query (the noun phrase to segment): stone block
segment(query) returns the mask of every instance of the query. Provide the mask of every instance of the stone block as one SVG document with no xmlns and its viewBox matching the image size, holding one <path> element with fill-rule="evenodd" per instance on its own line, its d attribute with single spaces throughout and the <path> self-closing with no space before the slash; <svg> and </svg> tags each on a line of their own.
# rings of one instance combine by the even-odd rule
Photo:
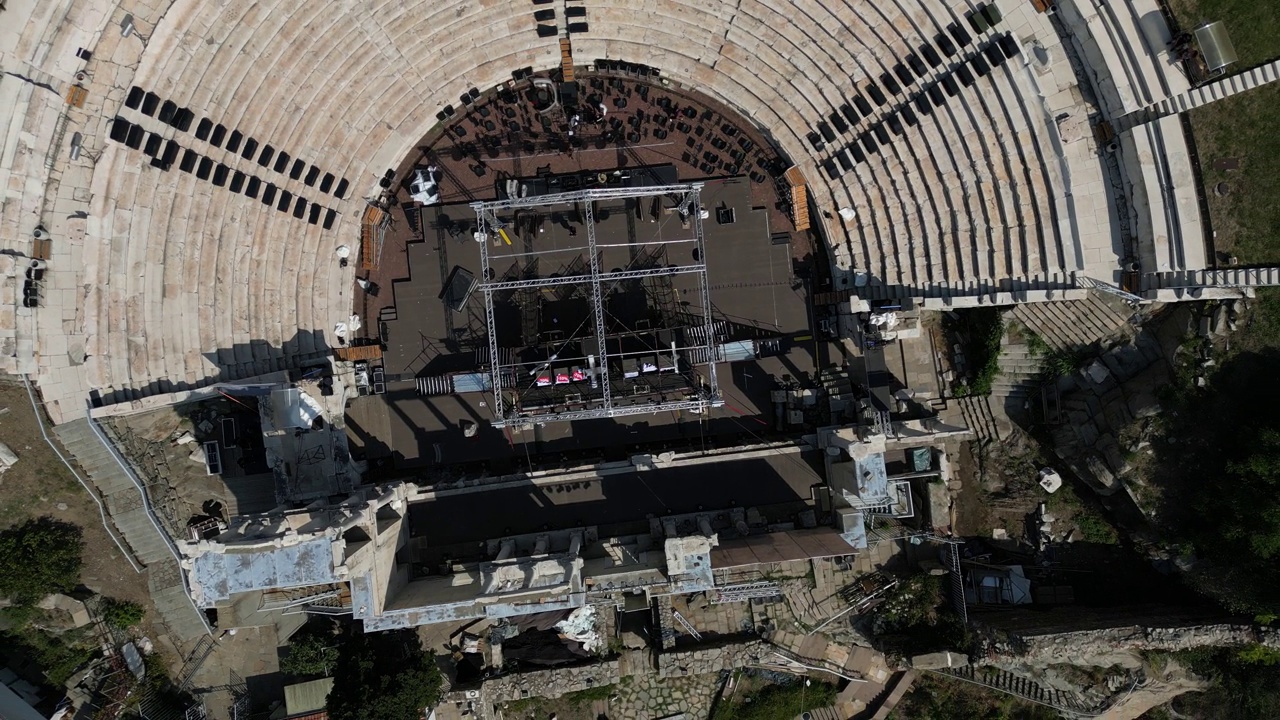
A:
<svg viewBox="0 0 1280 720">
<path fill-rule="evenodd" d="M 913 669 L 940 670 L 968 665 L 968 658 L 961 654 L 949 651 L 938 652 L 914 656 L 909 661 Z"/>
</svg>

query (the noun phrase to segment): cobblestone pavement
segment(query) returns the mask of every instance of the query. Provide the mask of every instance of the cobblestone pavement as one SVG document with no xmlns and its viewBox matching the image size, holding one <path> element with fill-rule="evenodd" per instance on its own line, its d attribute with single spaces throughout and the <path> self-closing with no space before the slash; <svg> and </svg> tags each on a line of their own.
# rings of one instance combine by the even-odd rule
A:
<svg viewBox="0 0 1280 720">
<path fill-rule="evenodd" d="M 706 718 L 710 712 L 712 702 L 720 687 L 721 679 L 717 673 L 663 679 L 655 675 L 639 675 L 626 678 L 618 685 L 617 700 L 610 703 L 611 709 L 608 720 L 653 720 L 682 712 L 691 718 Z"/>
</svg>

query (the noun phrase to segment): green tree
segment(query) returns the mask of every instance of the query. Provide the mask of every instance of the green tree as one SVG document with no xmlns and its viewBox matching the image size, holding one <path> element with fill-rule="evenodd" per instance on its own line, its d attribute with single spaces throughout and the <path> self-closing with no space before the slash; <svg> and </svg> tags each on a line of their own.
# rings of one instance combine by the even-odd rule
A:
<svg viewBox="0 0 1280 720">
<path fill-rule="evenodd" d="M 35 519 L 29 519 L 21 524 L 0 532 L 0 595 L 20 605 L 34 604 L 48 594 L 69 591 L 78 585 L 82 559 L 83 541 L 80 527 L 46 516 Z"/>
<path fill-rule="evenodd" d="M 1259 646 L 1250 646 L 1245 648 L 1223 647 L 1203 647 L 1177 653 L 1175 657 L 1212 683 L 1208 690 L 1179 696 L 1171 704 L 1180 717 L 1193 717 L 1199 720 L 1249 720 L 1280 717 L 1280 671 L 1275 651 Z"/>
<path fill-rule="evenodd" d="M 287 652 L 280 662 L 280 669 L 285 673 L 296 676 L 329 675 L 336 665 L 339 657 L 338 638 L 331 633 L 313 630 L 301 632 L 290 640 Z"/>
<path fill-rule="evenodd" d="M 1254 454 L 1244 459 L 1227 463 L 1228 482 L 1230 489 L 1224 497 L 1224 504 L 1230 512 L 1223 520 L 1222 531 L 1227 538 L 1249 548 L 1259 559 L 1270 560 L 1280 554 L 1280 490 L 1280 432 L 1275 429 L 1260 430 Z"/>
<path fill-rule="evenodd" d="M 415 633 L 411 631 L 394 631 L 374 634 L 354 633 L 347 635 L 341 645 L 334 674 L 335 682 L 327 701 L 327 710 L 331 720 L 416 720 L 422 717 L 424 709 L 433 707 L 441 697 L 442 677 L 432 658 L 423 650 Z"/>
</svg>

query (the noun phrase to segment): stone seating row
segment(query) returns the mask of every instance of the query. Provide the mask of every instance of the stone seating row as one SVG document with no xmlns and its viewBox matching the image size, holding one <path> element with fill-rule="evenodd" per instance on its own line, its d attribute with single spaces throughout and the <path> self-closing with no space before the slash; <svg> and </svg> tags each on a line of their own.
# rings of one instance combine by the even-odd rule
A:
<svg viewBox="0 0 1280 720">
<path fill-rule="evenodd" d="M 302 353 L 323 346 L 294 330 L 326 332 L 349 311 L 350 272 L 338 268 L 331 250 L 353 236 L 361 196 L 372 191 L 385 168 L 397 165 L 430 126 L 432 115 L 470 87 L 491 88 L 531 61 L 539 69 L 556 65 L 557 49 L 531 32 L 525 7 L 504 11 L 451 4 L 377 4 L 355 19 L 338 6 L 318 12 L 286 4 L 231 2 L 221 5 L 178 0 L 152 39 L 133 83 L 244 133 L 354 181 L 330 233 L 181 172 L 164 176 L 125 148 L 108 150 L 94 178 L 111 197 L 110 220 L 93 233 L 95 267 L 89 309 L 97 332 L 93 356 L 105 369 L 98 378 L 103 388 L 138 389 L 164 378 L 200 383 L 212 361 L 239 374 L 277 368 L 293 345 Z M 592 31 L 574 38 L 579 57 L 611 57 L 654 65 L 675 80 L 741 109 L 769 132 L 825 196 L 818 207 L 832 210 L 867 195 L 877 260 L 858 238 L 860 262 L 879 262 L 903 282 L 935 284 L 982 271 L 991 276 L 1036 265 L 1029 243 L 1044 231 L 1042 178 L 1036 178 L 1031 159 L 1009 153 L 1028 136 L 1016 109 L 997 100 L 977 111 L 953 112 L 915 130 L 914 140 L 952 137 L 953 127 L 964 127 L 960 153 L 941 159 L 924 144 L 894 152 L 883 173 L 834 184 L 824 182 L 819 158 L 806 148 L 803 129 L 845 102 L 843 88 L 886 72 L 930 31 L 922 22 L 947 24 L 963 17 L 963 6 L 927 0 L 888 4 L 746 1 L 740 6 L 662 0 L 625 7 L 588 2 Z M 1016 252 L 979 247 L 998 217 L 1004 225 L 1001 244 L 1017 229 Z M 233 171 L 259 165 L 222 147 L 198 150 Z M 304 175 L 276 183 L 295 194 L 308 191 Z"/>
<path fill-rule="evenodd" d="M 1000 152 L 997 152 L 997 155 L 1006 155 L 1011 153 L 1014 154 L 1020 154 L 1020 146 L 1027 145 L 1027 143 L 1023 142 L 1019 142 L 1012 146 L 1012 150 L 1006 149 L 1000 149 Z M 1043 179 L 1042 174 L 1037 172 L 1036 175 L 1036 184 L 1043 184 Z M 1012 268 L 1007 267 L 1003 269 L 1005 273 L 1011 272 Z M 937 142 L 931 143 L 931 147 L 938 147 Z M 964 274 L 959 272 L 955 272 L 955 269 L 952 269 L 955 275 Z M 998 266 L 998 261 L 1003 260 L 997 256 L 996 260 Z M 1002 101 L 1004 100 L 1005 94 L 1000 95 Z M 1001 123 L 996 123 L 997 127 Z M 1025 135 L 1025 131 L 1023 131 L 1023 135 Z M 871 116 L 874 117 L 874 114 Z"/>
<path fill-rule="evenodd" d="M 941 32 L 942 27 L 946 24 L 950 24 L 956 20 L 954 18 L 948 17 L 942 23 L 938 23 L 938 28 Z M 906 40 L 902 40 L 899 46 L 904 47 L 908 46 L 908 42 Z M 872 22 L 863 22 L 864 26 L 870 26 L 870 24 L 875 24 Z M 871 77 L 873 73 L 864 73 Z M 920 33 L 920 35 L 925 35 L 925 33 Z M 954 274 L 960 274 L 959 272 Z M 927 14 L 924 15 L 927 17 Z"/>
<path fill-rule="evenodd" d="M 200 348 L 200 359 L 211 358 L 235 375 L 278 369 L 291 342 L 303 353 L 322 348 L 309 329 L 324 333 L 335 318 L 344 318 L 350 308 L 333 306 L 326 299 L 344 294 L 319 285 L 334 285 L 336 263 L 331 252 L 337 241 L 317 242 L 308 235 L 307 242 L 283 242 L 280 218 L 273 218 L 257 207 L 236 207 L 236 200 L 221 201 L 217 195 L 197 193 L 188 204 L 197 217 L 188 219 L 187 226 L 222 226 L 216 237 L 168 224 L 129 228 L 127 235 L 154 244 L 164 236 L 186 235 L 186 247 L 168 243 L 157 264 L 179 268 L 194 266 L 215 267 L 217 280 L 207 292 L 177 293 L 184 319 L 194 318 L 184 328 L 174 323 L 166 306 L 173 302 L 180 270 L 160 283 L 137 282 L 123 296 L 103 295 L 99 316 L 116 354 L 129 361 L 111 363 L 111 376 L 134 380 L 102 384 L 108 387 L 138 386 L 149 378 L 144 369 L 163 365 L 160 356 L 175 357 L 171 350 L 183 346 Z M 394 90 L 399 79 L 385 66 L 389 58 L 368 58 L 383 82 L 335 80 L 351 92 L 368 92 L 370 97 L 353 99 L 350 105 L 378 118 L 363 121 L 370 126 L 398 110 L 405 116 L 390 129 L 371 139 L 382 149 L 383 163 L 390 163 L 409 150 L 422 134 L 421 121 L 408 117 L 414 109 L 405 109 L 404 97 Z M 325 146 L 365 164 L 370 136 L 351 132 L 350 125 L 329 122 L 315 129 L 328 135 L 303 144 Z M 485 63 L 484 84 L 495 84 L 513 68 L 518 50 Z M 235 78 L 234 63 L 219 68 L 217 61 L 194 57 L 186 65 L 202 68 L 199 78 Z M 247 257 L 262 257 L 266 263 L 239 284 L 226 281 Z M 473 73 L 460 73 L 424 101 L 451 96 L 453 88 L 476 79 Z M 277 135 L 271 125 L 296 129 L 296 113 L 272 112 L 266 125 L 273 138 Z M 156 375 L 192 376 L 190 352 L 175 354 L 184 359 L 184 368 L 175 367 L 172 362 Z M 296 79 L 298 87 L 310 87 L 310 77 L 290 78 L 287 65 L 276 77 L 282 88 Z M 220 157 L 210 148 L 208 154 L 232 168 L 249 160 L 230 152 Z M 244 103 L 249 108 L 290 107 L 267 96 Z M 158 341 L 128 343 L 129 334 L 152 329 Z M 149 190 L 151 196 L 139 200 L 160 205 L 177 201 Z M 151 313 L 119 312 L 119 304 L 152 307 Z M 231 95 L 234 89 L 208 91 L 209 97 Z M 318 113 L 334 119 L 341 111 L 326 108 Z M 321 275 L 314 288 L 306 279 L 312 273 Z M 116 201 L 128 206 L 130 193 L 122 193 Z M 289 327 L 302 328 L 295 341 L 290 335 Z M 199 328 L 200 338 L 193 343 L 190 328 Z M 243 112 L 232 121 L 237 125 L 250 114 Z M 241 67 L 255 64 L 252 58 L 238 61 Z M 117 257 L 109 276 L 125 261 Z M 298 181 L 291 178 L 281 183 L 282 188 Z M 187 15 L 199 27 L 199 15 Z M 142 241 L 135 252 L 146 255 Z M 289 129 L 286 134 L 293 138 L 297 130 Z M 324 108 L 322 97 L 315 102 Z"/>
<path fill-rule="evenodd" d="M 221 213 L 216 200 L 222 193 L 204 192 L 190 175 L 151 190 L 146 182 L 118 188 L 116 199 L 130 210 L 114 213 L 113 242 L 96 260 L 98 280 L 92 283 L 85 310 L 94 321 L 89 333 L 91 360 L 101 363 L 97 386 L 109 390 L 159 390 L 155 383 L 168 380 L 178 390 L 217 380 L 235 379 L 296 364 L 293 354 L 324 352 L 324 326 L 347 313 L 346 307 L 330 308 L 330 299 L 341 294 L 316 285 L 332 284 L 336 263 L 317 230 L 306 234 L 277 231 L 285 220 L 267 208 Z M 219 229 L 214 233 L 198 229 L 205 222 Z M 147 205 L 168 209 L 165 215 L 148 210 Z M 284 328 L 317 329 L 316 335 Z M 158 172 L 140 165 L 138 174 Z M 277 244 L 268 254 L 267 241 Z"/>
<path fill-rule="evenodd" d="M 1193 185 L 1193 168 L 1184 128 L 1176 117 L 1165 117 L 1124 129 L 1118 137 L 1122 170 L 1132 198 L 1129 220 L 1137 236 L 1139 265 L 1144 272 L 1203 269 L 1207 262 L 1204 228 Z M 1170 66 L 1166 45 L 1169 33 L 1158 6 L 1147 0 L 1127 0 L 1114 4 L 1078 0 L 1061 4 L 1060 14 L 1084 57 L 1107 118 L 1127 124 L 1119 119 L 1157 103 L 1172 93 L 1181 94 L 1189 85 L 1178 69 Z M 1141 11 L 1141 26 L 1136 18 Z"/>
</svg>

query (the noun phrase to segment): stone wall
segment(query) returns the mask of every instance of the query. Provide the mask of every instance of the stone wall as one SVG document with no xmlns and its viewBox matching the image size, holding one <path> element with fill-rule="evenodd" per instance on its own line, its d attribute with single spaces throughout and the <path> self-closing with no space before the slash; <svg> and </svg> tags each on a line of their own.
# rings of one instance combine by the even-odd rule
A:
<svg viewBox="0 0 1280 720">
<path fill-rule="evenodd" d="M 732 644 L 716 647 L 705 647 L 693 650 L 662 653 L 659 657 L 659 676 L 663 678 L 716 673 L 759 663 L 770 653 L 770 645 L 758 640 L 753 640 L 748 642 Z"/>
<path fill-rule="evenodd" d="M 484 682 L 481 695 L 490 704 L 535 697 L 555 698 L 565 694 L 618 683 L 619 677 L 619 664 L 617 658 L 593 664 L 506 675 Z"/>
<path fill-rule="evenodd" d="M 1243 624 L 1203 624 L 1168 628 L 1133 625 L 1106 629 L 1033 635 L 1012 636 L 1010 642 L 997 642 L 995 648 L 999 654 L 1016 656 L 1023 662 L 1034 665 L 1063 663 L 1106 666 L 1122 655 L 1133 657 L 1137 651 L 1158 651 L 1173 652 L 1203 646 L 1223 646 L 1242 645 L 1260 642 L 1271 647 L 1280 647 L 1280 633 Z"/>
</svg>

